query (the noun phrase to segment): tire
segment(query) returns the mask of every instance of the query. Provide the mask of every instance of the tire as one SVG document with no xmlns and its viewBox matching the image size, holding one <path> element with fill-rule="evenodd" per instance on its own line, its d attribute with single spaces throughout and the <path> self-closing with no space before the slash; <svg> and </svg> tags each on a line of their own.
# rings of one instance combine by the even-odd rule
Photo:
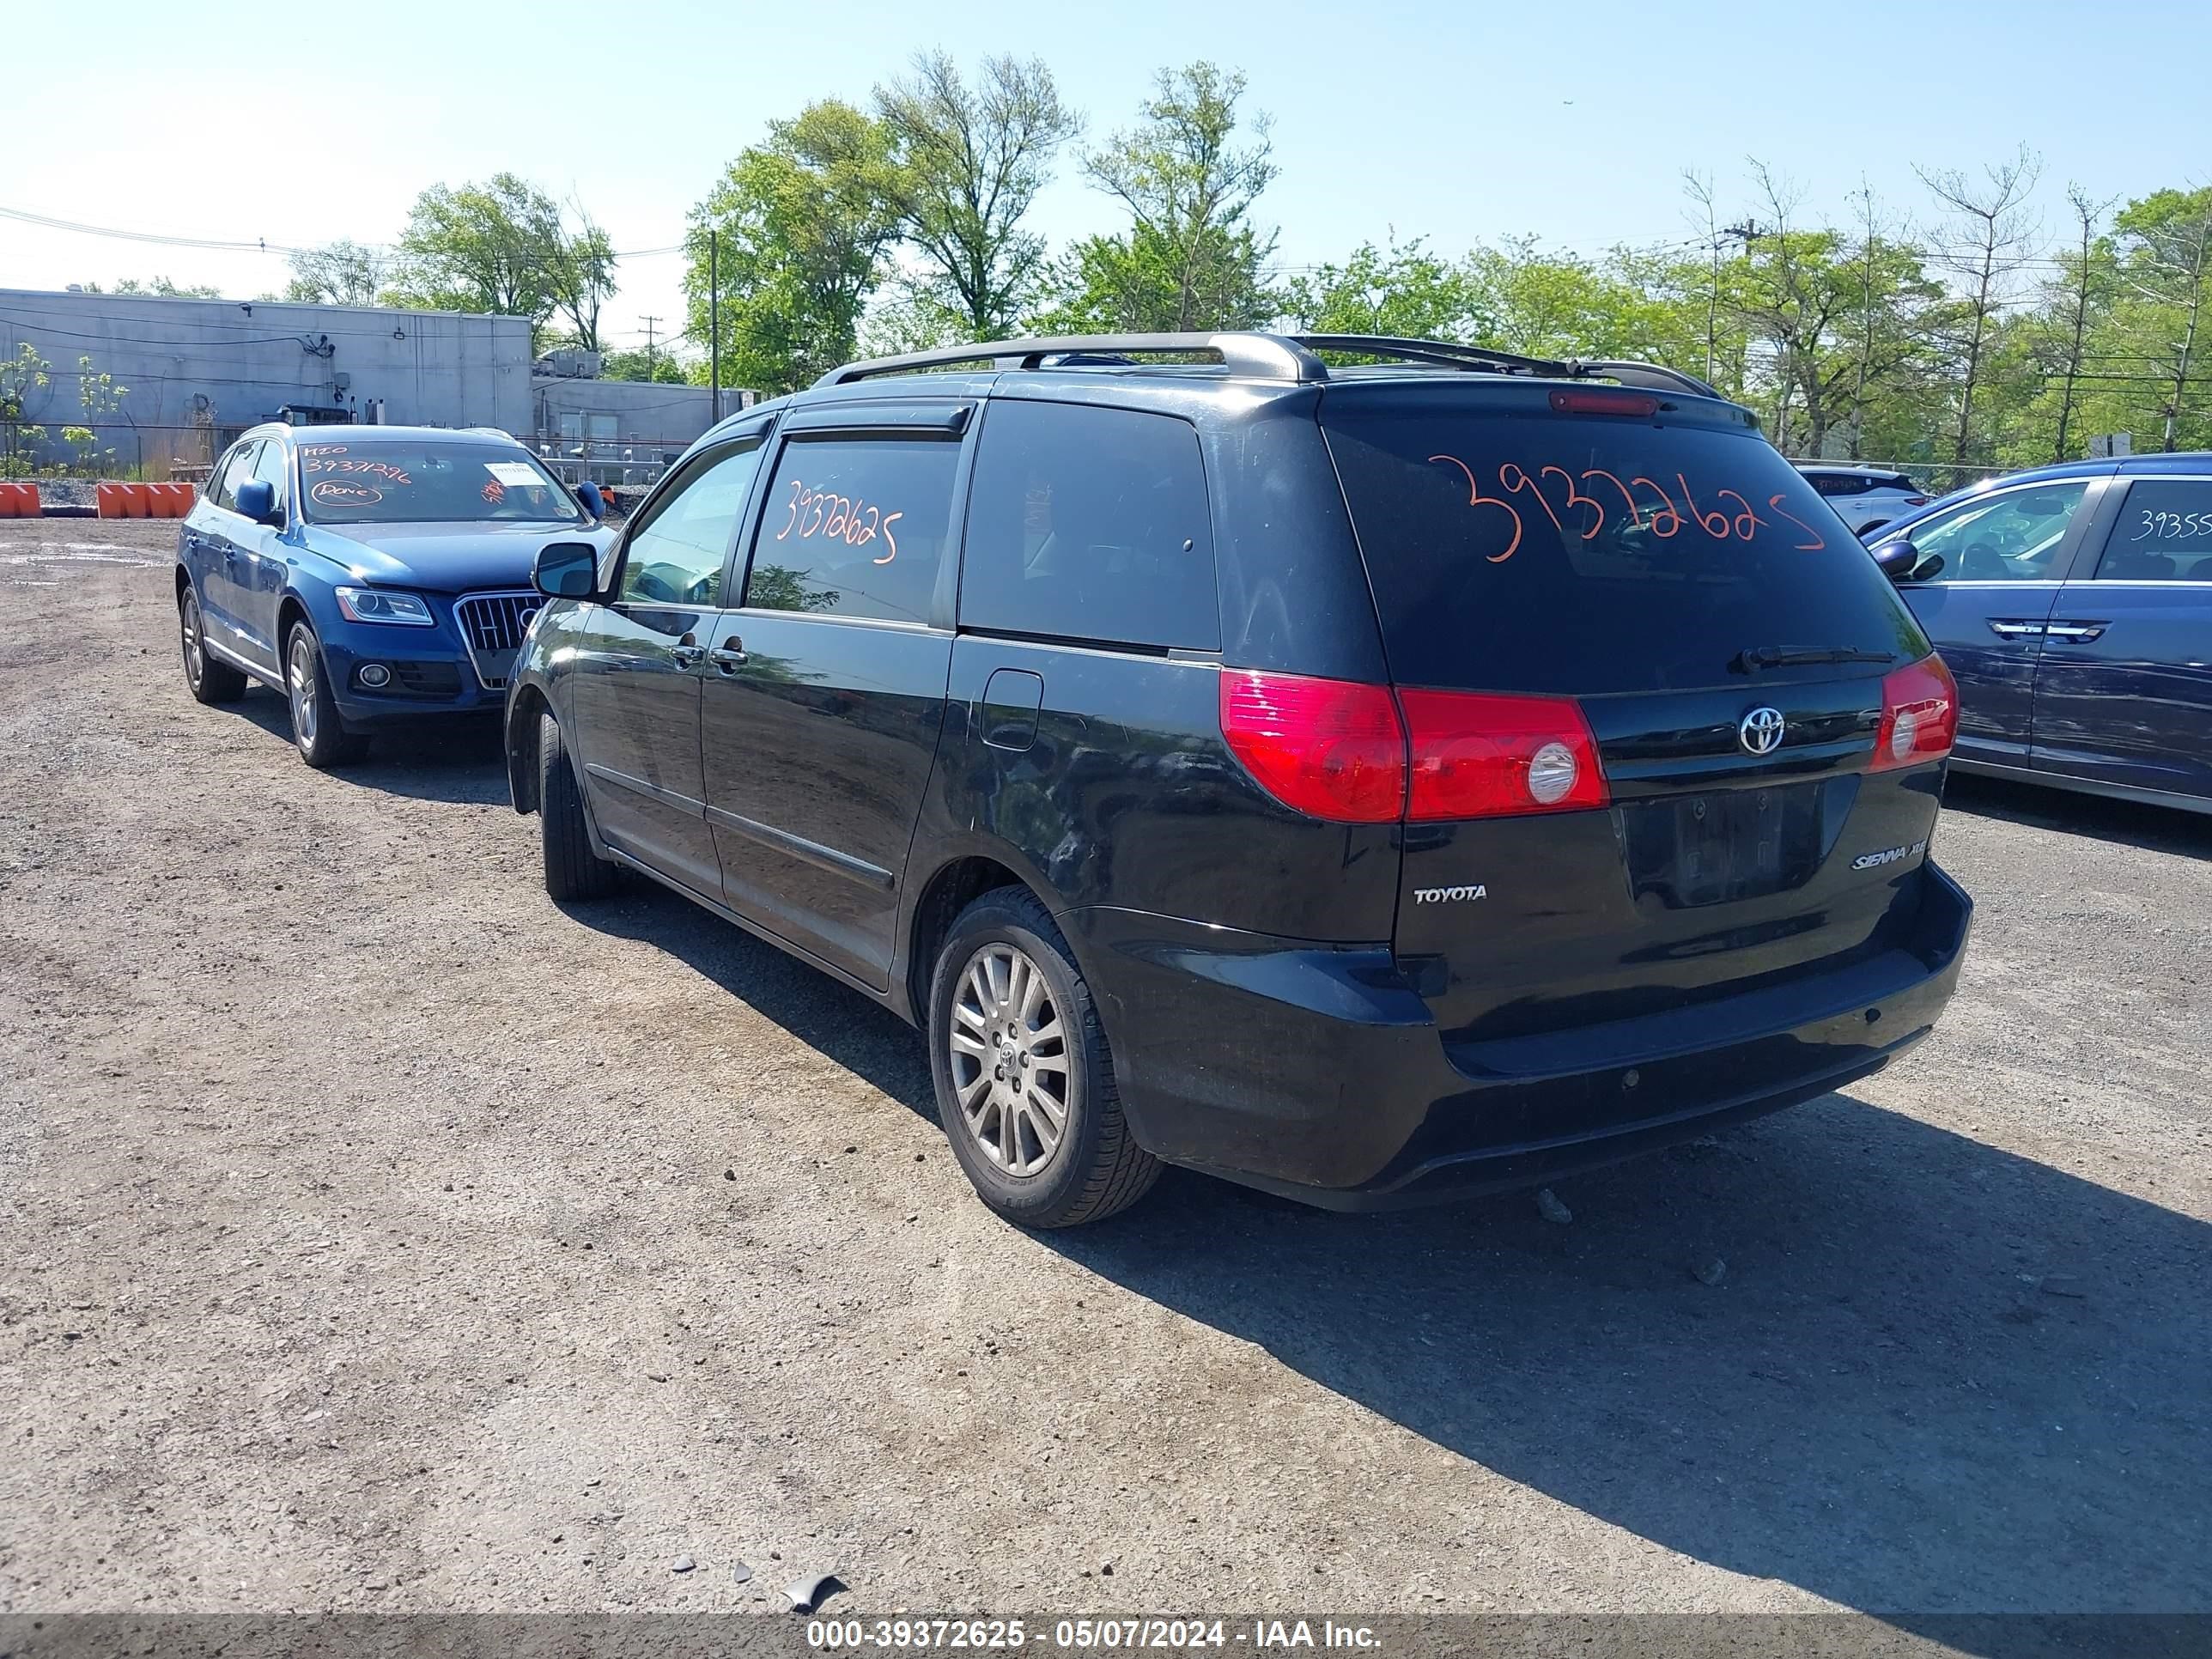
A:
<svg viewBox="0 0 2212 1659">
<path fill-rule="evenodd" d="M 1090 992 L 1061 936 L 1042 904 L 1025 890 L 1009 886 L 985 893 L 960 913 L 940 949 L 932 977 L 927 1031 L 939 1116 L 956 1157 L 985 1203 L 1000 1216 L 1028 1228 L 1053 1229 L 1100 1220 L 1129 1206 L 1149 1192 L 1162 1166 L 1133 1140 L 1120 1105 L 1109 1048 Z M 1054 1107 L 1060 1114 L 1056 1139 L 1048 1146 Z"/>
<path fill-rule="evenodd" d="M 541 714 L 538 738 L 538 803 L 544 882 L 548 895 L 557 902 L 588 901 L 607 896 L 618 884 L 620 868 L 593 852 L 579 779 L 566 753 L 562 730 L 551 713 Z"/>
<path fill-rule="evenodd" d="M 370 744 L 367 735 L 347 729 L 337 708 L 319 646 L 312 627 L 304 621 L 295 623 L 286 638 L 285 678 L 296 747 L 307 765 L 321 770 L 362 759 Z"/>
<path fill-rule="evenodd" d="M 188 582 L 179 593 L 181 654 L 188 686 L 195 699 L 204 705 L 226 704 L 240 699 L 247 689 L 247 678 L 241 671 L 214 659 L 206 649 L 204 621 L 196 590 Z"/>
</svg>

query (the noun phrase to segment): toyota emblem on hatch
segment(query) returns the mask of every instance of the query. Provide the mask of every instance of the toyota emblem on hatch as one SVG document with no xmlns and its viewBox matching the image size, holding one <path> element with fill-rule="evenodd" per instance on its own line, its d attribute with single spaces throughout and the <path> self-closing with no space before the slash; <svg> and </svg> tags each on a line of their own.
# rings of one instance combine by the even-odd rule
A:
<svg viewBox="0 0 2212 1659">
<path fill-rule="evenodd" d="M 1784 717 L 1778 710 L 1770 706 L 1760 706 L 1747 713 L 1740 722 L 1738 734 L 1741 747 L 1750 754 L 1762 756 L 1773 752 L 1782 743 L 1786 726 Z"/>
</svg>

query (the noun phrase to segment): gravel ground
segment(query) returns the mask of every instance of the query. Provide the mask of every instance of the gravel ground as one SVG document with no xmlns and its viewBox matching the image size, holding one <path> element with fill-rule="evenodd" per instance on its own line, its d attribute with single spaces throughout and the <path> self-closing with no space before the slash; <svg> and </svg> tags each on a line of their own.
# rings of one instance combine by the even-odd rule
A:
<svg viewBox="0 0 2212 1659">
<path fill-rule="evenodd" d="M 1938 1611 L 2212 1610 L 2212 821 L 1959 781 L 1936 848 L 1981 904 L 1962 991 L 1936 1036 L 1887 1075 L 1710 1141 L 1559 1187 L 1564 1224 L 1525 1194 L 1385 1218 L 1335 1218 L 1173 1173 L 1144 1208 L 1094 1230 L 1036 1238 L 989 1217 L 943 1146 L 916 1039 L 861 1000 L 658 890 L 564 912 L 539 887 L 533 823 L 512 816 L 489 732 L 392 743 L 340 775 L 303 768 L 270 692 L 223 710 L 191 703 L 175 659 L 166 525 L 0 524 L 0 1611 L 752 1608 L 804 1566 L 836 1570 L 848 1609 L 1872 1610 L 1902 1623 Z"/>
</svg>

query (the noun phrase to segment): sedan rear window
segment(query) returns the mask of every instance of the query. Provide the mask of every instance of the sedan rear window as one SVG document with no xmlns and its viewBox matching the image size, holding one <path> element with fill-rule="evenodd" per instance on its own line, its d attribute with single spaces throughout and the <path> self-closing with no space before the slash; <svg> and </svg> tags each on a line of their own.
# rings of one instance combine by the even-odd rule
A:
<svg viewBox="0 0 2212 1659">
<path fill-rule="evenodd" d="M 1796 469 L 1754 432 L 1686 413 L 1678 422 L 1649 398 L 1621 398 L 1622 416 L 1559 412 L 1547 401 L 1428 395 L 1324 404 L 1322 417 L 1373 584 L 1393 677 L 1402 684 L 1576 696 L 1729 684 L 1743 653 L 1808 650 L 1910 660 L 1928 653 L 1926 640 L 1861 544 Z M 1576 394 L 1568 401 L 1602 405 L 1606 395 Z"/>
<path fill-rule="evenodd" d="M 460 522 L 521 521 L 575 523 L 587 519 L 567 489 L 525 450 L 488 444 L 461 444 L 419 440 L 319 440 L 298 445 L 302 505 L 307 519 L 322 523 Z"/>
</svg>

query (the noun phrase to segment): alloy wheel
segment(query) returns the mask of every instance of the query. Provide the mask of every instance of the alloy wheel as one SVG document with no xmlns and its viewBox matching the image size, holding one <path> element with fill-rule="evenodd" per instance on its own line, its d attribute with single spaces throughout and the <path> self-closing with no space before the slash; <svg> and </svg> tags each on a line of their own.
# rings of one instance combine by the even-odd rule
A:
<svg viewBox="0 0 2212 1659">
<path fill-rule="evenodd" d="M 994 941 L 975 951 L 960 975 L 947 1030 L 954 1091 L 964 1130 L 988 1163 L 1012 1177 L 1028 1178 L 1042 1174 L 1060 1151 L 1067 1125 L 1071 1068 L 1066 1030 L 1041 969 L 1025 952 L 1012 944 Z"/>
<path fill-rule="evenodd" d="M 202 641 L 199 613 L 196 596 L 187 590 L 180 608 L 180 621 L 184 662 L 189 682 L 195 690 L 201 685 L 204 672 L 204 647 Z"/>
<path fill-rule="evenodd" d="M 317 670 L 313 644 L 304 629 L 295 633 L 288 656 L 288 681 L 295 739 L 303 749 L 312 749 L 316 740 L 319 709 L 316 691 Z"/>
</svg>

